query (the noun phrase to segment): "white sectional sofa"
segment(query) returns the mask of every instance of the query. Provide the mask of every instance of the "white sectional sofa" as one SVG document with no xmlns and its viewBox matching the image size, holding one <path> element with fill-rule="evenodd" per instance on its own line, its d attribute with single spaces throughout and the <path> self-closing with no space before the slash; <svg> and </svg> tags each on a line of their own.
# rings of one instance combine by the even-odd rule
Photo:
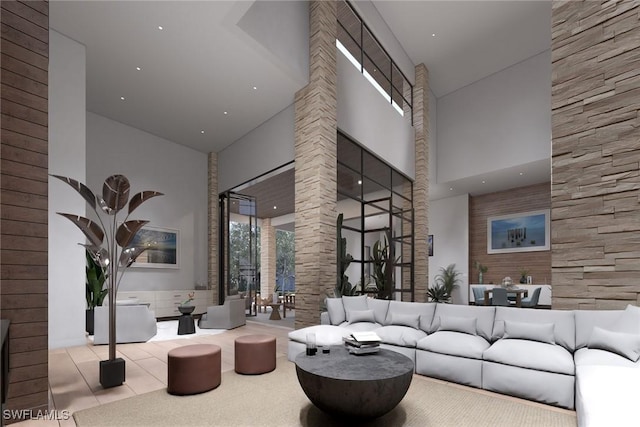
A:
<svg viewBox="0 0 640 427">
<path fill-rule="evenodd" d="M 640 308 L 629 305 L 626 310 L 604 311 L 585 311 L 540 310 L 506 307 L 474 306 L 377 300 L 360 296 L 327 299 L 327 311 L 321 314 L 321 324 L 290 332 L 288 355 L 292 362 L 298 353 L 304 351 L 307 334 L 313 331 L 318 345 L 342 345 L 342 338 L 354 331 L 375 331 L 382 340 L 381 346 L 404 354 L 414 361 L 416 373 L 570 409 L 576 408 L 579 426 L 638 425 L 640 419 L 630 401 L 640 390 Z"/>
</svg>

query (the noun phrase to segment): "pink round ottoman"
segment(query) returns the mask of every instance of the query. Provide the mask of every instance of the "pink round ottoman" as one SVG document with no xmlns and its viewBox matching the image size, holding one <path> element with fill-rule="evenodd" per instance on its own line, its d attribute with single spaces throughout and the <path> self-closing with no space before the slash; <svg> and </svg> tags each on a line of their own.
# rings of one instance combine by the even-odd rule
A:
<svg viewBox="0 0 640 427">
<path fill-rule="evenodd" d="M 219 386 L 221 382 L 221 349 L 218 345 L 204 344 L 196 344 L 175 348 L 169 351 L 168 356 L 168 381 L 167 390 L 170 394 L 183 395 L 187 395 L 201 393 L 215 388 Z"/>
<path fill-rule="evenodd" d="M 268 335 L 248 335 L 235 338 L 235 372 L 242 374 L 260 374 L 273 371 L 276 367 L 276 337 Z"/>
</svg>

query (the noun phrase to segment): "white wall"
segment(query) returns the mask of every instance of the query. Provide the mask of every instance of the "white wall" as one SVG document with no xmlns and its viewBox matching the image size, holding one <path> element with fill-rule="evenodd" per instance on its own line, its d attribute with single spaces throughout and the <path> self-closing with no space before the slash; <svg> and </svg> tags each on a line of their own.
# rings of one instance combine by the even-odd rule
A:
<svg viewBox="0 0 640 427">
<path fill-rule="evenodd" d="M 411 119 L 400 115 L 339 50 L 337 56 L 338 81 L 337 86 L 337 114 L 338 128 L 344 132 L 360 144 L 412 179 L 415 177 L 415 149 L 414 130 L 411 124 Z"/>
<path fill-rule="evenodd" d="M 434 283 L 434 277 L 439 273 L 440 267 L 445 267 L 452 263 L 456 263 L 456 269 L 462 273 L 460 277 L 461 281 L 460 287 L 454 291 L 453 300 L 454 304 L 468 304 L 468 296 L 469 274 L 468 270 L 469 240 L 469 196 L 465 195 L 430 201 L 429 208 L 429 234 L 434 235 L 434 255 L 429 258 L 429 287 Z"/>
<path fill-rule="evenodd" d="M 49 286 L 48 299 L 49 317 L 48 328 L 49 348 L 56 348 L 85 344 L 85 311 L 86 307 L 85 292 L 85 250 L 77 243 L 86 241 L 82 232 L 68 220 L 55 213 L 62 212 L 85 216 L 86 208 L 84 199 L 68 185 L 52 177 L 49 182 L 48 282 Z M 51 29 L 49 35 L 49 146 L 48 165 L 50 173 L 74 178 L 82 182 L 86 182 L 85 154 L 86 146 L 85 90 L 86 86 L 85 47 Z"/>
<path fill-rule="evenodd" d="M 294 142 L 295 134 L 295 117 L 294 104 L 288 107 L 241 138 L 225 149 L 218 153 L 218 191 L 222 192 L 233 188 L 245 182 L 294 160 L 295 156 Z"/>
<path fill-rule="evenodd" d="M 447 182 L 549 158 L 551 147 L 551 64 L 550 51 L 546 51 L 438 99 L 437 126 L 437 182 Z"/>
<path fill-rule="evenodd" d="M 164 196 L 151 199 L 139 207 L 130 219 L 150 220 L 149 226 L 153 226 L 180 230 L 180 264 L 179 269 L 129 268 L 121 281 L 120 291 L 143 290 L 194 289 L 196 282 L 207 282 L 207 181 L 207 155 L 96 114 L 87 112 L 87 181 L 90 188 L 101 192 L 103 180 L 112 174 L 124 174 L 130 181 L 132 195 L 144 190 L 154 190 L 162 192 Z"/>
</svg>

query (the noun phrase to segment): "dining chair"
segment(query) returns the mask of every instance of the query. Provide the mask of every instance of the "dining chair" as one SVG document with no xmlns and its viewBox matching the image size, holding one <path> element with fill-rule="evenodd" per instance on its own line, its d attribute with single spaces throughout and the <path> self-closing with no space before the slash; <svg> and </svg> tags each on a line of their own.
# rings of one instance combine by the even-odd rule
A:
<svg viewBox="0 0 640 427">
<path fill-rule="evenodd" d="M 539 298 L 541 290 L 541 287 L 537 287 L 533 292 L 531 296 L 532 297 L 523 298 L 521 301 L 521 307 L 534 308 L 538 305 Z"/>
<path fill-rule="evenodd" d="M 473 287 L 472 290 L 473 292 L 475 305 L 485 305 L 484 292 L 486 288 L 487 287 L 481 286 L 477 286 L 479 287 Z"/>
<path fill-rule="evenodd" d="M 507 297 L 507 289 L 497 287 L 492 289 L 492 300 L 491 304 L 495 306 L 510 306 L 510 303 Z"/>
</svg>

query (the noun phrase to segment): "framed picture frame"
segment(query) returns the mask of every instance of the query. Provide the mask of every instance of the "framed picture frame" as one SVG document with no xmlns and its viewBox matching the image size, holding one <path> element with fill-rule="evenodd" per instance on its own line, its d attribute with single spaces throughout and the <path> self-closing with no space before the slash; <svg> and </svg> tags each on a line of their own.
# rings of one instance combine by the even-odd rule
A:
<svg viewBox="0 0 640 427">
<path fill-rule="evenodd" d="M 179 231 L 174 229 L 146 226 L 139 230 L 129 246 L 141 246 L 150 245 L 153 247 L 148 249 L 141 254 L 132 265 L 132 267 L 153 268 L 179 268 L 180 254 L 180 246 Z"/>
<path fill-rule="evenodd" d="M 505 215 L 488 217 L 487 222 L 487 253 L 491 254 L 515 252 L 544 251 L 550 250 L 550 213 L 549 209 Z"/>
<path fill-rule="evenodd" d="M 428 235 L 428 256 L 433 256 L 434 250 L 433 243 L 434 245 L 434 236 L 432 235 Z"/>
</svg>

